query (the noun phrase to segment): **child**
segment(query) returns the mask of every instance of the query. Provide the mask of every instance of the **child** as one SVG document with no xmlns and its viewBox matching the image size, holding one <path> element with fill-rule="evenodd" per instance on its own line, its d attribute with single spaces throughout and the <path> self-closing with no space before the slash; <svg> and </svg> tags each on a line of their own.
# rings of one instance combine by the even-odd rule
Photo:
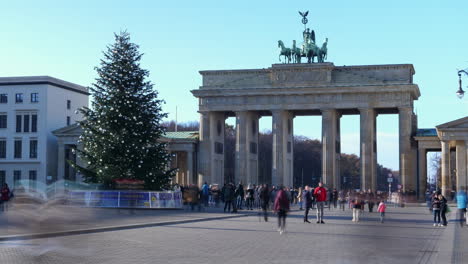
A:
<svg viewBox="0 0 468 264">
<path fill-rule="evenodd" d="M 378 211 L 380 214 L 380 222 L 382 223 L 384 222 L 384 218 L 385 214 L 386 206 L 383 200 L 381 200 L 379 205 L 378 207 Z"/>
</svg>

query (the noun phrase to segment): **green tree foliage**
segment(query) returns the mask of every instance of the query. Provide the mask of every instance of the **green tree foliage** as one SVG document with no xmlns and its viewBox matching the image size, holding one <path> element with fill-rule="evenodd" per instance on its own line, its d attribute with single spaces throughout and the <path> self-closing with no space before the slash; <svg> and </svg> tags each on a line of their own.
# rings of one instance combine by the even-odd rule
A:
<svg viewBox="0 0 468 264">
<path fill-rule="evenodd" d="M 170 157 L 165 148 L 165 144 L 157 142 L 159 138 L 165 133 L 165 127 L 161 126 L 162 119 L 168 115 L 162 112 L 162 100 L 158 99 L 158 93 L 153 88 L 153 84 L 147 79 L 150 73 L 139 66 L 142 55 L 138 50 L 138 46 L 130 41 L 129 33 L 122 32 L 115 35 L 115 43 L 107 47 L 107 51 L 103 53 L 104 57 L 97 68 L 98 78 L 90 89 L 93 97 L 92 108 L 83 108 L 79 110 L 84 115 L 84 120 L 79 123 L 84 132 L 79 139 L 83 146 L 83 150 L 78 150 L 78 154 L 87 166 L 83 167 L 73 164 L 76 169 L 83 173 L 86 182 L 103 184 L 104 186 L 111 187 L 114 180 L 120 178 L 143 180 L 147 189 L 158 190 L 167 188 L 173 175 L 173 170 L 167 170 Z"/>
</svg>

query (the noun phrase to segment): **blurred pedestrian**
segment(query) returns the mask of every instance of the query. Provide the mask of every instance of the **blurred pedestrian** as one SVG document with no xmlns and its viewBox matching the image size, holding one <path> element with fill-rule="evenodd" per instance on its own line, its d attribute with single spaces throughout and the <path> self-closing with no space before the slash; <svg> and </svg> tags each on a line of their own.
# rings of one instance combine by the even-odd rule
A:
<svg viewBox="0 0 468 264">
<path fill-rule="evenodd" d="M 299 186 L 298 191 L 297 197 L 296 197 L 300 208 L 299 209 L 299 210 L 303 210 L 303 191 L 301 186 L 300 188 Z"/>
<path fill-rule="evenodd" d="M 383 223 L 384 221 L 385 214 L 386 208 L 386 206 L 383 200 L 381 200 L 378 206 L 378 209 L 377 209 L 380 214 L 380 222 Z"/>
<path fill-rule="evenodd" d="M 246 192 L 246 204 L 247 210 L 253 210 L 254 196 L 254 188 L 250 183 Z"/>
<path fill-rule="evenodd" d="M 8 203 L 10 199 L 11 195 L 11 192 L 9 188 L 7 183 L 4 183 L 1 190 L 0 191 L 0 203 L 1 211 L 7 211 L 8 209 Z"/>
<path fill-rule="evenodd" d="M 209 205 L 209 200 L 210 190 L 209 186 L 206 181 L 205 182 L 202 186 L 201 191 L 201 199 L 204 206 L 204 207 L 208 207 Z"/>
<path fill-rule="evenodd" d="M 442 226 L 447 226 L 447 223 L 446 214 L 448 211 L 448 206 L 446 198 L 441 194 L 439 194 L 438 197 L 440 201 L 440 213 L 442 220 Z"/>
<path fill-rule="evenodd" d="M 319 182 L 319 186 L 316 188 L 315 189 L 313 194 L 316 199 L 317 207 L 317 223 L 325 224 L 323 220 L 323 211 L 325 203 L 327 199 L 327 192 L 325 188 L 323 187 L 323 183 L 321 182 Z"/>
<path fill-rule="evenodd" d="M 358 194 L 355 198 L 356 199 L 352 200 L 352 204 L 353 208 L 352 210 L 353 216 L 352 221 L 355 222 L 359 222 L 361 212 L 363 204 L 363 202 Z"/>
<path fill-rule="evenodd" d="M 340 208 L 343 212 L 345 210 L 345 206 L 346 202 L 345 192 L 342 190 L 340 190 L 338 194 L 338 200 Z"/>
<path fill-rule="evenodd" d="M 438 195 L 434 195 L 434 196 L 432 199 L 432 207 L 434 222 L 433 226 L 441 226 L 441 202 L 439 199 Z"/>
<path fill-rule="evenodd" d="M 286 193 L 284 189 L 284 187 L 280 187 L 277 193 L 276 198 L 274 204 L 274 210 L 278 215 L 278 230 L 282 235 L 286 230 L 285 231 L 286 226 L 286 221 L 287 213 L 290 209 L 289 205 L 290 203 Z"/>
<path fill-rule="evenodd" d="M 457 201 L 457 209 L 458 217 L 460 224 L 461 227 L 464 227 L 463 226 L 466 221 L 467 196 L 466 192 L 462 189 L 460 190 L 459 190 L 456 197 Z"/>
<path fill-rule="evenodd" d="M 233 210 L 233 212 L 235 208 L 233 202 L 235 196 L 234 191 L 233 185 L 230 183 L 224 187 L 224 203 L 225 201 L 224 212 L 226 212 L 226 209 L 229 214 L 231 211 L 231 205 Z"/>
<path fill-rule="evenodd" d="M 235 190 L 235 195 L 237 203 L 236 208 L 236 212 L 238 208 L 238 210 L 242 210 L 243 201 L 244 197 L 244 188 L 242 184 L 240 182 L 239 184 Z"/>
<path fill-rule="evenodd" d="M 336 210 L 337 207 L 338 197 L 338 192 L 335 187 L 332 192 L 331 198 L 332 200 L 333 206 Z"/>
<path fill-rule="evenodd" d="M 312 206 L 312 195 L 311 193 L 308 185 L 306 185 L 305 188 L 304 192 L 303 190 L 303 195 L 302 199 L 304 202 L 305 211 L 304 214 L 304 223 L 310 223 L 310 221 L 308 221 L 308 217 L 309 211 Z"/>
<path fill-rule="evenodd" d="M 265 222 L 269 221 L 268 220 L 268 209 L 270 198 L 270 194 L 268 184 L 264 184 L 260 191 L 260 195 L 261 207 L 262 209 Z"/>
</svg>

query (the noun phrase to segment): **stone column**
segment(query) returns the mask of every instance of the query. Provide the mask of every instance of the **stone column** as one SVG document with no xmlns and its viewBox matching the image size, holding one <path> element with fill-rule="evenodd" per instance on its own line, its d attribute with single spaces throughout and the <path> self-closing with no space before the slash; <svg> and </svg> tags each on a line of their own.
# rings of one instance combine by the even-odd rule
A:
<svg viewBox="0 0 468 264">
<path fill-rule="evenodd" d="M 246 171 L 247 175 L 246 179 L 248 184 L 259 184 L 258 172 L 259 168 L 258 163 L 258 154 L 259 148 L 258 150 L 259 135 L 258 131 L 259 123 L 259 114 L 255 112 L 248 112 L 246 118 L 246 156 L 247 166 Z"/>
<path fill-rule="evenodd" d="M 282 117 L 285 112 L 280 110 L 276 110 L 272 112 L 272 134 L 273 138 L 272 155 L 273 155 L 272 162 L 272 185 L 277 185 L 282 184 L 283 180 L 283 128 L 284 126 Z"/>
<path fill-rule="evenodd" d="M 413 116 L 412 107 L 400 107 L 399 111 L 399 167 L 400 175 L 403 187 L 403 191 L 416 190 L 416 179 L 415 175 L 412 175 L 412 162 L 414 155 L 414 153 L 411 148 L 412 127 L 413 123 L 412 118 Z"/>
<path fill-rule="evenodd" d="M 57 174 L 57 178 L 53 180 L 57 181 L 62 180 L 64 179 L 65 165 L 65 146 L 63 140 L 59 137 L 57 141 L 58 141 L 58 155 Z"/>
<path fill-rule="evenodd" d="M 340 189 L 341 187 L 339 164 L 340 156 L 339 126 L 339 121 L 340 117 L 338 112 L 334 109 L 328 109 L 326 110 L 322 110 L 322 181 L 327 187 L 331 189 L 336 188 Z"/>
<path fill-rule="evenodd" d="M 287 111 L 284 115 L 284 122 L 283 143 L 284 151 L 283 149 L 284 157 L 284 170 L 283 185 L 288 187 L 292 187 L 294 183 L 293 182 L 293 165 L 294 167 L 293 160 L 294 162 L 293 156 L 294 134 L 294 116 L 292 112 Z"/>
<path fill-rule="evenodd" d="M 427 150 L 425 149 L 418 149 L 418 153 L 419 175 L 419 195 L 418 199 L 422 199 L 425 197 L 425 193 L 427 188 Z"/>
<path fill-rule="evenodd" d="M 207 113 L 201 113 L 200 128 L 200 143 L 198 183 L 201 186 L 204 182 L 222 184 L 224 183 L 224 141 L 225 119 L 226 118 L 224 112 L 209 112 Z"/>
<path fill-rule="evenodd" d="M 186 174 L 186 178 L 184 182 L 187 184 L 193 184 L 194 180 L 193 179 L 193 171 L 194 173 L 193 164 L 193 151 L 187 151 L 186 159 L 187 159 L 186 165 L 187 169 Z"/>
<path fill-rule="evenodd" d="M 449 186 L 450 170 L 450 151 L 449 142 L 445 141 L 441 141 L 442 156 L 441 159 L 441 178 L 442 176 L 441 183 L 441 187 L 443 195 L 448 197 Z"/>
<path fill-rule="evenodd" d="M 211 146 L 212 152 L 210 164 L 211 164 L 211 178 L 209 184 L 215 183 L 220 185 L 224 183 L 224 156 L 225 158 L 224 150 L 225 128 L 225 122 L 226 116 L 224 112 L 210 112 L 210 132 Z"/>
<path fill-rule="evenodd" d="M 247 132 L 246 128 L 247 116 L 247 111 L 240 111 L 236 113 L 236 134 L 235 157 L 235 184 L 242 182 L 243 186 L 247 184 L 247 148 L 246 144 Z"/>
<path fill-rule="evenodd" d="M 457 141 L 456 146 L 456 191 L 463 190 L 467 191 L 466 190 L 467 184 L 467 150 L 465 141 Z"/>
<path fill-rule="evenodd" d="M 364 109 L 359 109 L 360 113 L 360 149 L 361 157 L 360 155 L 361 165 L 361 189 L 366 191 L 369 189 L 375 191 L 377 187 L 377 175 L 376 152 L 376 113 L 374 109 L 370 108 L 366 108 Z"/>
<path fill-rule="evenodd" d="M 210 122 L 209 113 L 202 112 L 200 115 L 199 140 L 199 147 L 198 170 L 198 179 L 193 183 L 198 183 L 198 185 L 202 185 L 205 181 L 210 180 L 209 177 L 211 173 L 211 165 L 210 163 L 211 159 L 211 155 L 212 149 L 210 139 Z"/>
<path fill-rule="evenodd" d="M 293 183 L 293 116 L 290 112 L 282 110 L 272 110 L 273 130 L 273 146 L 272 150 L 273 154 L 272 183 L 274 185 L 278 185 L 282 184 L 286 186 L 291 186 Z"/>
</svg>

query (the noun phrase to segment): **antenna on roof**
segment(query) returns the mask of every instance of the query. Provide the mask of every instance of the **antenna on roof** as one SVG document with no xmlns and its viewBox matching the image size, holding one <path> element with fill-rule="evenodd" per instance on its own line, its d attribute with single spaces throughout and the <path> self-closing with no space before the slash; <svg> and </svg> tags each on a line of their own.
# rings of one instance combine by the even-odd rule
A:
<svg viewBox="0 0 468 264">
<path fill-rule="evenodd" d="M 177 132 L 177 107 L 176 105 L 175 119 L 175 132 Z"/>
</svg>

